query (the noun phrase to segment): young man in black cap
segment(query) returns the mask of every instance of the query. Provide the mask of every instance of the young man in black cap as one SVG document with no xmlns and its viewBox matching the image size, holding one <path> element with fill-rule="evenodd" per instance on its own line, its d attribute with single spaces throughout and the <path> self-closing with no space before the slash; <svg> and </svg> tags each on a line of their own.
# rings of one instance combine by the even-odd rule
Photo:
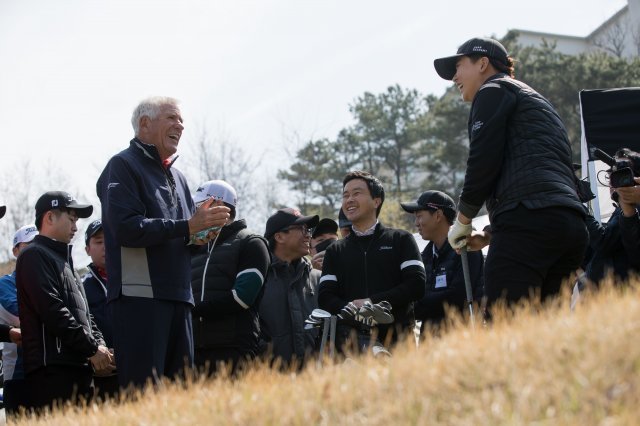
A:
<svg viewBox="0 0 640 426">
<path fill-rule="evenodd" d="M 235 189 L 225 181 L 215 180 L 203 183 L 197 190 L 193 198 L 197 206 L 212 198 L 230 209 L 230 219 L 220 230 L 217 237 L 199 250 L 192 258 L 192 287 L 195 303 L 192 313 L 194 333 L 194 354 L 195 366 L 200 370 L 206 368 L 205 374 L 213 374 L 222 362 L 229 363 L 233 372 L 245 362 L 255 358 L 259 353 L 260 324 L 258 314 L 258 308 L 263 291 L 263 285 L 270 263 L 270 255 L 267 242 L 263 237 L 250 232 L 244 219 L 236 220 L 237 195 Z"/>
<path fill-rule="evenodd" d="M 312 229 L 318 225 L 319 216 L 303 216 L 298 209 L 284 208 L 273 214 L 267 221 L 264 237 L 268 240 L 270 249 L 273 256 L 271 266 L 264 287 L 264 293 L 259 310 L 263 343 L 274 359 L 278 359 L 286 366 L 293 361 L 302 363 L 307 355 L 315 349 L 315 330 L 304 330 L 305 320 L 317 306 L 317 285 L 320 273 L 312 269 L 310 261 L 306 257 L 309 253 L 309 245 Z"/>
<path fill-rule="evenodd" d="M 88 271 L 83 278 L 83 285 L 91 313 L 96 324 L 103 336 L 107 348 L 113 348 L 113 328 L 111 316 L 107 304 L 107 277 L 103 228 L 101 220 L 97 219 L 90 223 L 85 232 L 85 251 L 91 257 L 91 262 L 88 266 Z M 118 378 L 116 372 L 108 372 L 107 374 L 94 376 L 94 381 L 97 396 L 103 400 L 107 397 L 115 397 L 119 389 Z"/>
<path fill-rule="evenodd" d="M 490 38 L 474 38 L 464 43 L 455 55 L 434 60 L 435 69 L 442 78 L 453 81 L 460 90 L 463 100 L 472 103 L 468 126 L 470 146 L 464 185 L 458 206 L 458 216 L 449 233 L 449 242 L 456 250 L 467 243 L 470 249 L 478 249 L 491 242 L 485 265 L 485 290 L 489 303 L 504 297 L 510 304 L 536 291 L 542 300 L 559 292 L 562 282 L 581 265 L 588 239 L 584 218 L 584 210 L 576 192 L 576 180 L 572 168 L 570 143 L 563 122 L 547 100 L 525 84 L 513 78 L 513 61 L 502 44 Z M 471 219 L 476 216 L 484 202 L 488 208 L 491 223 L 490 232 L 482 232 L 472 235 Z"/>
<path fill-rule="evenodd" d="M 313 268 L 321 271 L 322 267 L 325 250 L 333 242 L 338 240 L 338 224 L 333 219 L 327 218 L 323 218 L 313 230 L 310 242 L 310 254 Z"/>
<path fill-rule="evenodd" d="M 54 191 L 43 194 L 36 203 L 36 223 L 39 233 L 20 255 L 16 265 L 16 277 L 25 371 L 32 405 L 36 408 L 55 405 L 59 401 L 73 400 L 92 397 L 93 391 L 92 377 L 94 370 L 98 372 L 108 371 L 114 368 L 113 358 L 91 316 L 81 280 L 73 267 L 70 242 L 77 231 L 76 223 L 79 218 L 89 218 L 94 208 L 90 205 L 81 205 L 66 192 Z"/>
<path fill-rule="evenodd" d="M 445 318 L 445 306 L 456 308 L 461 314 L 466 308 L 467 299 L 461 257 L 451 247 L 447 239 L 448 233 L 456 214 L 456 208 L 453 199 L 442 191 L 431 190 L 423 192 L 415 202 L 401 203 L 401 207 L 407 212 L 414 214 L 416 228 L 423 239 L 429 241 L 422 253 L 422 257 L 426 272 L 426 289 L 424 297 L 415 304 L 415 315 L 417 320 L 423 321 L 422 328 L 428 324 L 438 327 Z M 474 300 L 479 301 L 482 296 L 483 278 L 483 256 L 481 251 L 475 251 L 468 254 L 470 276 Z"/>
<path fill-rule="evenodd" d="M 333 314 L 339 314 L 341 309 L 351 302 L 359 309 L 367 300 L 374 304 L 385 300 L 390 303 L 395 320 L 393 324 L 378 327 L 379 337 L 382 342 L 386 341 L 388 333 L 394 341 L 400 332 L 411 330 L 414 324 L 413 303 L 423 297 L 425 284 L 425 272 L 422 260 L 414 237 L 409 232 L 384 227 L 377 219 L 384 201 L 384 190 L 380 181 L 369 173 L 360 171 L 347 173 L 343 181 L 343 196 L 342 207 L 348 220 L 352 221 L 352 231 L 349 236 L 331 245 L 327 250 L 325 255 L 319 292 L 319 307 Z M 341 335 L 350 334 L 350 329 L 341 328 Z"/>
</svg>

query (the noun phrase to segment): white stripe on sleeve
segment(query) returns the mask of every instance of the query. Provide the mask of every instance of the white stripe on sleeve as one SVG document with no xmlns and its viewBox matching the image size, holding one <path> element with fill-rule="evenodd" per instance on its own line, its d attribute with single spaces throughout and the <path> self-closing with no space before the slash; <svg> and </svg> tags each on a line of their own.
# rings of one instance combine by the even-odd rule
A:
<svg viewBox="0 0 640 426">
<path fill-rule="evenodd" d="M 337 282 L 337 277 L 334 275 L 326 275 L 322 276 L 319 282 L 320 283 L 321 283 L 325 281 L 333 281 Z"/>
<path fill-rule="evenodd" d="M 424 265 L 422 261 L 414 260 L 408 260 L 410 261 L 406 261 L 401 264 L 400 267 L 401 270 L 406 268 L 410 266 L 418 266 L 423 269 L 424 269 Z"/>
</svg>

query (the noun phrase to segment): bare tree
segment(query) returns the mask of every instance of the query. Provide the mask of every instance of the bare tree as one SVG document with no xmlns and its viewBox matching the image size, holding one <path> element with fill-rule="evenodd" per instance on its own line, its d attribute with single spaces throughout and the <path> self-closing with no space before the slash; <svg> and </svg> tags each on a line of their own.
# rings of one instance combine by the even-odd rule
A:
<svg viewBox="0 0 640 426">
<path fill-rule="evenodd" d="M 0 262 L 5 262 L 13 258 L 11 250 L 13 236 L 16 230 L 22 226 L 33 223 L 35 219 L 35 204 L 37 200 L 44 192 L 54 190 L 64 190 L 83 200 L 83 195 L 78 193 L 78 188 L 72 184 L 69 175 L 50 161 L 37 168 L 33 166 L 29 160 L 26 159 L 1 172 L 0 179 L 0 189 L 3 202 L 7 207 L 6 215 L 0 221 Z"/>
<path fill-rule="evenodd" d="M 216 179 L 225 180 L 236 189 L 238 196 L 238 216 L 247 218 L 250 225 L 257 219 L 262 217 L 258 212 L 260 208 L 261 198 L 258 196 L 262 190 L 260 180 L 256 179 L 256 172 L 262 161 L 264 154 L 250 155 L 230 136 L 223 130 L 217 131 L 213 136 L 205 125 L 200 125 L 196 130 L 194 140 L 190 142 L 184 156 L 184 162 L 180 168 L 185 174 L 192 188 L 206 181 Z"/>
<path fill-rule="evenodd" d="M 628 21 L 629 20 L 620 20 L 616 21 L 594 40 L 594 45 L 619 58 L 623 57 L 628 38 L 629 36 L 633 37 L 633 29 Z"/>
</svg>

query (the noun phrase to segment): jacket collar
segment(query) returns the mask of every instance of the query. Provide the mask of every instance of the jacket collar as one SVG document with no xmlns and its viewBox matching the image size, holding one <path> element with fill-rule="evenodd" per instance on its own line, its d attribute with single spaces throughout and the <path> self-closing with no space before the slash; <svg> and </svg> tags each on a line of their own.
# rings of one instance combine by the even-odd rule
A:
<svg viewBox="0 0 640 426">
<path fill-rule="evenodd" d="M 73 268 L 72 258 L 71 257 L 72 245 L 63 242 L 57 241 L 40 234 L 35 236 L 33 241 L 36 243 L 46 247 L 53 251 L 67 261 L 71 266 Z"/>
<path fill-rule="evenodd" d="M 379 220 L 376 225 L 373 233 L 374 237 L 378 237 L 386 228 Z M 356 236 L 355 232 L 351 232 L 347 237 L 347 239 L 351 239 L 354 240 L 362 237 Z"/>
<path fill-rule="evenodd" d="M 136 137 L 130 141 L 130 146 L 139 152 L 144 156 L 154 161 L 159 163 L 168 170 L 169 170 L 178 158 L 177 154 L 166 166 L 161 159 L 158 151 L 156 146 L 151 144 L 147 144 Z"/>
<path fill-rule="evenodd" d="M 243 229 L 247 228 L 245 219 L 240 219 L 226 225 L 220 230 L 219 243 L 223 242 L 231 236 L 235 234 Z"/>
</svg>

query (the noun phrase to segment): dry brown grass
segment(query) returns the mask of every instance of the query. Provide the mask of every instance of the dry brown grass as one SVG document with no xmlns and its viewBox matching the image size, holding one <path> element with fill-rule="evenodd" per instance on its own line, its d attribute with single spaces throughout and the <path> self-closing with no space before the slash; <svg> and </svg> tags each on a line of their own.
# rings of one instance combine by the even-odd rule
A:
<svg viewBox="0 0 640 426">
<path fill-rule="evenodd" d="M 53 423 L 58 425 L 95 424 L 123 425 L 178 424 L 190 425 L 215 424 L 442 424 L 469 425 L 522 424 L 637 424 L 640 418 L 639 372 L 640 368 L 640 285 L 635 285 L 624 291 L 608 289 L 586 300 L 574 313 L 569 312 L 568 303 L 559 303 L 542 311 L 529 306 L 510 318 L 500 318 L 489 328 L 478 327 L 473 331 L 464 323 L 457 322 L 442 338 L 427 338 L 417 349 L 409 343 L 395 350 L 393 358 L 386 360 L 363 358 L 318 369 L 313 366 L 300 374 L 282 374 L 264 367 L 251 371 L 242 379 L 234 381 L 224 378 L 192 384 L 185 389 L 173 384 L 158 392 L 148 392 L 137 401 L 118 404 L 93 405 L 85 409 L 68 409 L 38 420 L 25 419 L 17 424 Z"/>
</svg>

